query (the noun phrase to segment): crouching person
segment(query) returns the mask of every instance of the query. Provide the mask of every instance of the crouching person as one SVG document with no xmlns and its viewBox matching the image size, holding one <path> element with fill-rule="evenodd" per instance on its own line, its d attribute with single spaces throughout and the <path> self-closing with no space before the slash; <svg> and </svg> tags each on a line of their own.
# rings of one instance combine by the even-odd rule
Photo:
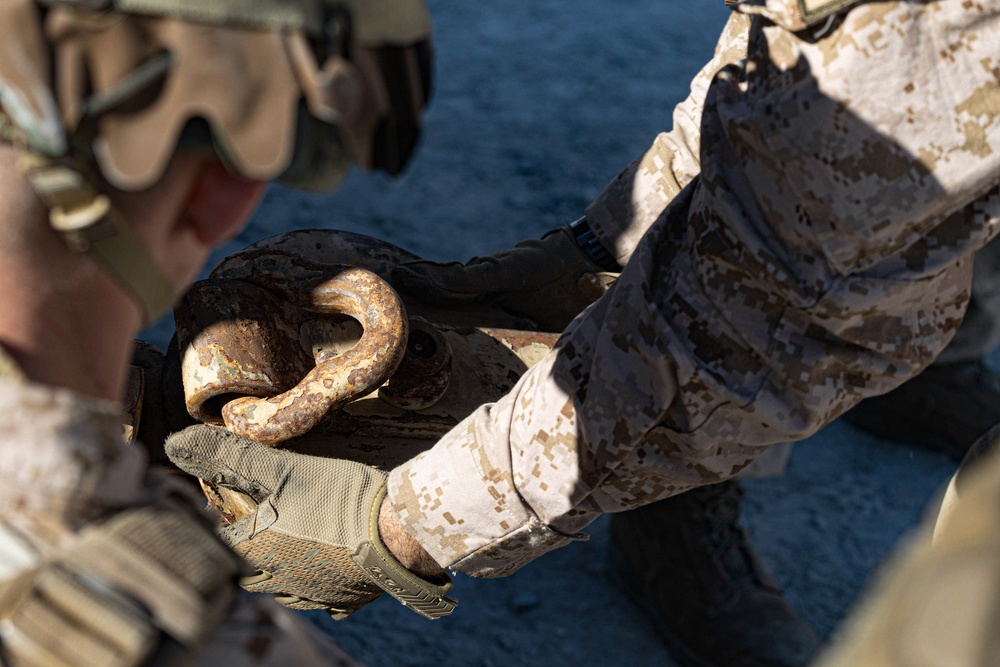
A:
<svg viewBox="0 0 1000 667">
<path fill-rule="evenodd" d="M 122 396 L 135 333 L 164 313 L 202 267 L 211 249 L 240 230 L 261 196 L 265 181 L 280 177 L 314 189 L 334 187 L 351 161 L 398 172 L 415 143 L 426 87 L 429 22 L 420 0 L 393 4 L 391 25 L 375 25 L 387 14 L 372 3 L 240 3 L 5 0 L 0 8 L 0 274 L 4 303 L 0 316 L 0 662 L 15 665 L 137 665 L 227 661 L 232 664 L 351 664 L 347 656 L 270 599 L 238 595 L 238 579 L 253 572 L 219 539 L 187 487 L 149 470 L 143 450 L 123 439 Z M 403 95 L 385 95 L 385 80 L 406 88 Z M 392 43 L 392 58 L 379 58 L 380 39 Z"/>
</svg>

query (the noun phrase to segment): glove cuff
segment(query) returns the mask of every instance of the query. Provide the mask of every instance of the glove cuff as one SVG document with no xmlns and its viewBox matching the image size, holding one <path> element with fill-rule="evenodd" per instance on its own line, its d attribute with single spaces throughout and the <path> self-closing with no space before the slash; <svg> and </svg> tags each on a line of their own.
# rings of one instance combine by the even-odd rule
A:
<svg viewBox="0 0 1000 667">
<path fill-rule="evenodd" d="M 590 227 L 587 217 L 583 216 L 567 226 L 580 250 L 588 260 L 601 270 L 606 272 L 621 273 L 622 267 L 599 240 Z"/>
<path fill-rule="evenodd" d="M 451 579 L 446 575 L 442 575 L 440 583 L 431 582 L 418 576 L 403 566 L 388 550 L 379 536 L 378 519 L 380 507 L 387 493 L 387 488 L 384 483 L 375 496 L 370 519 L 369 533 L 370 541 L 361 544 L 352 556 L 352 560 L 381 588 L 395 598 L 402 604 L 424 617 L 433 620 L 450 615 L 456 606 L 458 601 L 444 596 L 452 589 Z"/>
</svg>

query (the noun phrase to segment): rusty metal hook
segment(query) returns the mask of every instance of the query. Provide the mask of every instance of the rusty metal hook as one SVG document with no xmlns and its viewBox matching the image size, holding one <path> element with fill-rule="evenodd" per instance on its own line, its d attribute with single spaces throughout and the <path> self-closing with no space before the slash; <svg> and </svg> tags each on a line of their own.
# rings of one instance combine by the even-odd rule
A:
<svg viewBox="0 0 1000 667">
<path fill-rule="evenodd" d="M 327 350 L 316 353 L 316 365 L 290 389 L 272 396 L 241 396 L 227 402 L 221 409 L 221 419 L 229 431 L 266 444 L 275 444 L 307 433 L 332 411 L 353 399 L 374 391 L 391 376 L 403 358 L 408 332 L 404 306 L 395 291 L 374 273 L 360 268 L 319 264 L 288 253 L 265 251 L 244 255 L 239 262 L 229 262 L 225 273 L 228 280 L 255 285 L 300 308 L 314 313 L 347 315 L 360 323 L 364 333 L 355 345 L 339 355 Z M 184 318 L 178 317 L 178 336 L 188 328 L 201 330 L 186 332 L 190 338 L 182 362 L 185 381 L 206 375 L 203 350 L 211 343 L 200 344 L 217 335 L 228 325 L 225 321 L 194 327 L 184 327 Z M 190 412 L 205 422 L 207 414 L 197 413 L 213 397 L 233 395 L 232 383 L 219 382 L 198 392 L 198 407 Z M 258 395 L 275 383 L 267 378 L 247 392 Z M 199 295 L 198 283 L 190 294 Z"/>
</svg>

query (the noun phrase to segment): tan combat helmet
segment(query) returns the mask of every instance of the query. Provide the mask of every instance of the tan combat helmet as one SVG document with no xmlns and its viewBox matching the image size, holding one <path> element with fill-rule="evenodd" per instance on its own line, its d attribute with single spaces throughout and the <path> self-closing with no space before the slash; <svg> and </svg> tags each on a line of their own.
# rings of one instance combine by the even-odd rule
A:
<svg viewBox="0 0 1000 667">
<path fill-rule="evenodd" d="M 423 0 L 0 0 L 0 137 L 26 150 L 21 168 L 51 210 L 51 222 L 73 248 L 95 254 L 140 303 L 148 323 L 172 305 L 172 289 L 96 185 L 102 180 L 126 192 L 140 190 L 157 183 L 178 146 L 212 147 L 232 170 L 252 180 L 279 180 L 310 189 L 335 188 L 351 162 L 396 173 L 403 168 L 417 140 L 430 80 L 430 22 Z"/>
</svg>

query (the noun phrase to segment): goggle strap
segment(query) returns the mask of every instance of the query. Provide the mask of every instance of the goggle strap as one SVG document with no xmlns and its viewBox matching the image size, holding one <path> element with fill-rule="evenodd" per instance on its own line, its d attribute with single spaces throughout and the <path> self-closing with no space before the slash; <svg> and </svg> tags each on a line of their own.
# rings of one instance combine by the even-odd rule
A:
<svg viewBox="0 0 1000 667">
<path fill-rule="evenodd" d="M 92 96 L 83 101 L 80 117 L 95 119 L 120 107 L 164 80 L 172 64 L 172 58 L 170 52 L 161 52 L 139 66 L 112 89 L 100 95 Z"/>
<path fill-rule="evenodd" d="M 362 74 L 346 58 L 336 53 L 331 54 L 322 66 L 318 64 L 305 38 L 300 33 L 286 36 L 285 43 L 288 56 L 310 113 L 317 118 L 331 125 L 349 124 L 356 121 L 362 110 L 365 84 Z"/>
</svg>

